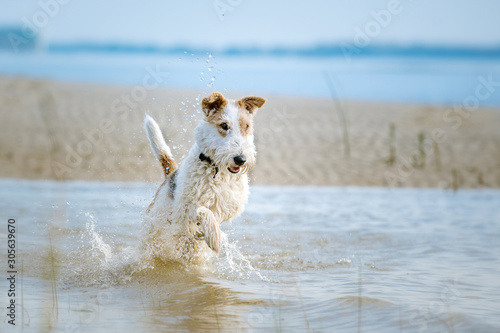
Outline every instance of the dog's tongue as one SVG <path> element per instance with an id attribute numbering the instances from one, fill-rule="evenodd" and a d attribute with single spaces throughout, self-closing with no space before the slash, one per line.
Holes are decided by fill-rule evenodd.
<path id="1" fill-rule="evenodd" d="M 235 173 L 237 173 L 240 169 L 240 167 L 230 167 L 230 170 Z"/>

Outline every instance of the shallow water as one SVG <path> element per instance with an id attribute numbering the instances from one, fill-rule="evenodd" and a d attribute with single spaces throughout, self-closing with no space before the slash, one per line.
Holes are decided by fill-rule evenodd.
<path id="1" fill-rule="evenodd" d="M 386 332 L 500 332 L 500 190 L 464 190 L 456 193 L 435 189 L 409 189 L 294 187 L 252 187 L 250 201 L 243 215 L 231 225 L 226 223 L 221 227 L 227 236 L 223 251 L 202 267 L 186 267 L 179 264 L 147 261 L 141 256 L 139 244 L 140 220 L 156 189 L 157 184 L 32 181 L 0 180 L 0 188 L 4 227 L 0 228 L 1 243 L 7 244 L 7 218 L 16 218 L 17 260 L 16 300 L 17 308 L 15 329 L 4 320 L 1 331 L 26 330 L 66 332 L 119 332 L 256 331 L 344 332 L 355 331 Z M 0 284 L 3 308 L 8 303 L 6 279 L 2 277 Z"/>

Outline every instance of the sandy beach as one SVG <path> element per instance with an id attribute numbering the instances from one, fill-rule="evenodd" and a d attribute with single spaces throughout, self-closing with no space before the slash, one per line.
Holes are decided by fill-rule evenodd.
<path id="1" fill-rule="evenodd" d="M 258 153 L 258 162 L 250 177 L 252 184 L 269 185 L 387 186 L 398 187 L 430 187 L 453 188 L 500 187 L 500 110 L 484 108 L 476 110 L 438 106 L 410 105 L 298 98 L 279 96 L 262 96 L 269 100 L 255 119 L 255 137 Z M 177 160 L 180 161 L 192 144 L 192 131 L 202 115 L 198 105 L 207 92 L 186 91 L 159 89 L 144 92 L 136 87 L 117 87 L 70 83 L 21 78 L 1 77 L 0 82 L 0 158 L 2 166 L 0 178 L 13 178 L 100 181 L 160 181 L 162 177 L 159 163 L 155 160 L 142 127 L 142 120 L 146 111 L 157 120 Z M 240 93 L 222 92 L 227 98 L 239 98 L 254 92 Z"/>

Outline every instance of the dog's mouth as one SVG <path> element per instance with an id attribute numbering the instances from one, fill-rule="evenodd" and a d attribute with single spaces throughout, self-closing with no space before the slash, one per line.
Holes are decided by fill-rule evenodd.
<path id="1" fill-rule="evenodd" d="M 228 168 L 228 169 L 231 173 L 236 174 L 240 172 L 241 167 L 236 166 L 232 166 Z"/>

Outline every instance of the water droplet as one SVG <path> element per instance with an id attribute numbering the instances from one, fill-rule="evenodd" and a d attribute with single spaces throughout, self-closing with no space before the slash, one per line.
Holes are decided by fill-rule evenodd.
<path id="1" fill-rule="evenodd" d="M 208 87 L 212 87 L 215 81 L 216 77 L 214 76 L 213 75 L 210 81 L 207 85 Z"/>

